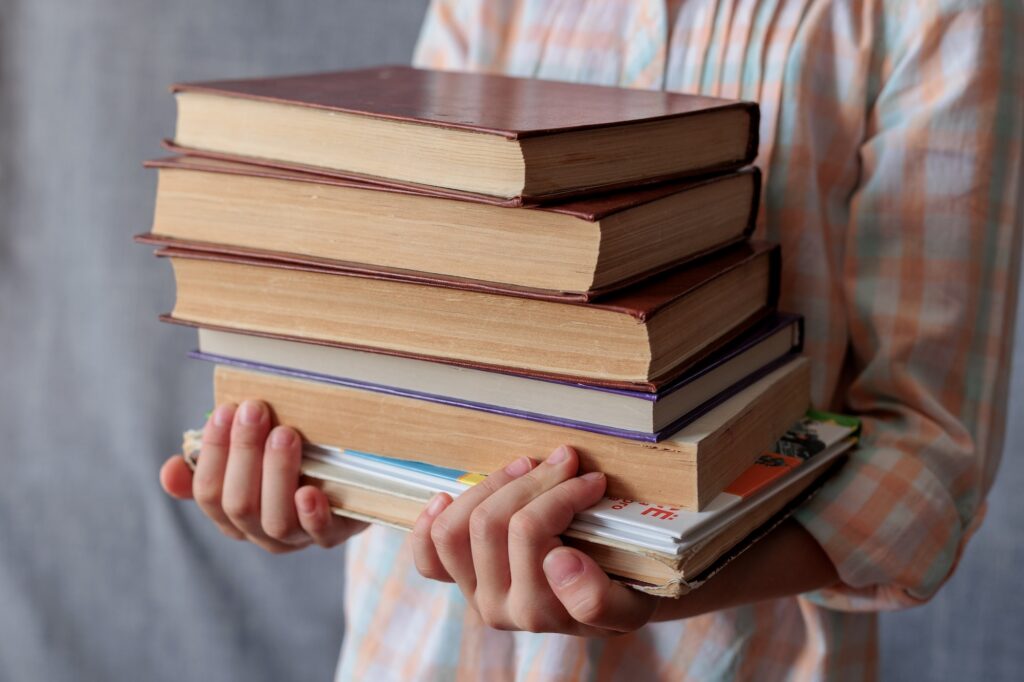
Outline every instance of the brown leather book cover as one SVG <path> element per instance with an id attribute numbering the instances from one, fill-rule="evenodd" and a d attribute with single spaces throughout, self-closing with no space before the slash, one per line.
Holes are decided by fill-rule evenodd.
<path id="1" fill-rule="evenodd" d="M 287 104 L 496 135 L 514 139 L 667 119 L 715 109 L 745 108 L 756 114 L 756 103 L 689 94 L 620 88 L 486 74 L 420 69 L 394 64 L 358 70 L 303 75 L 176 84 L 171 87 L 172 92 L 197 91 Z"/>
<path id="2" fill-rule="evenodd" d="M 713 167 L 599 187 L 603 191 L 734 169 L 751 163 L 757 154 L 760 115 L 757 103 L 689 94 L 621 88 L 487 74 L 422 69 L 393 65 L 358 70 L 262 78 L 172 84 L 171 92 L 200 92 L 311 108 L 500 136 L 514 141 L 564 133 L 660 121 L 713 111 L 743 110 L 750 119 L 744 156 Z M 378 185 L 411 188 L 444 196 L 458 196 L 503 206 L 545 203 L 594 192 L 597 188 L 580 188 L 536 196 L 523 195 L 505 198 L 455 189 L 441 189 L 422 184 L 297 163 L 233 155 L 179 145 L 167 139 L 163 145 L 173 152 L 356 179 Z"/>

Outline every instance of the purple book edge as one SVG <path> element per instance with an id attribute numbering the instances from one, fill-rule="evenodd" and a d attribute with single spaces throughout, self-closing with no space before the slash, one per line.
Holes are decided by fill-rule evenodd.
<path id="1" fill-rule="evenodd" d="M 797 329 L 797 342 L 791 349 L 792 353 L 802 352 L 803 343 L 803 319 L 800 315 L 788 313 L 775 313 L 750 330 L 739 338 L 728 344 L 689 371 L 654 394 L 643 393 L 655 402 L 683 388 L 716 368 L 757 345 L 784 328 L 795 325 Z M 600 388 L 599 390 L 625 395 L 634 395 L 634 392 L 611 388 Z"/>
<path id="2" fill-rule="evenodd" d="M 683 388 L 704 375 L 760 343 L 785 327 L 797 326 L 797 342 L 792 349 L 797 352 L 802 351 L 803 341 L 803 317 L 797 314 L 776 312 L 752 328 L 745 334 L 726 345 L 684 374 L 654 393 L 602 386 L 543 377 L 530 377 L 532 380 L 558 384 L 656 402 Z M 482 367 L 479 371 L 494 371 Z"/>
<path id="3" fill-rule="evenodd" d="M 205 353 L 198 350 L 188 352 L 190 358 L 257 371 L 391 395 L 416 399 L 563 427 L 644 442 L 657 442 L 667 438 L 751 384 L 792 359 L 800 350 L 799 343 L 787 353 L 755 371 L 656 432 L 641 432 L 570 420 L 532 412 L 517 410 L 427 393 L 356 380 Z M 799 316 L 780 315 L 737 344 L 732 345 L 694 371 L 652 398 L 658 398 L 680 389 L 787 325 L 800 322 Z M 652 396 L 646 393 L 582 386 L 588 389 L 600 390 L 630 397 L 651 400 Z M 558 382 L 574 385 L 570 382 Z"/>

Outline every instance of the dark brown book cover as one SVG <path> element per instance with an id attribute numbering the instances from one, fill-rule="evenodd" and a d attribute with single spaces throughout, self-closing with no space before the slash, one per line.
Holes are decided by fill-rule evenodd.
<path id="1" fill-rule="evenodd" d="M 720 166 L 678 176 L 711 173 L 752 163 L 758 148 L 759 109 L 757 103 L 689 94 L 621 88 L 487 74 L 420 69 L 404 66 L 383 66 L 357 70 L 276 77 L 174 84 L 171 92 L 198 92 L 263 101 L 500 136 L 515 141 L 555 134 L 652 122 L 715 111 L 744 110 L 750 118 L 745 155 Z M 361 180 L 382 185 L 410 187 L 447 196 L 459 195 L 499 205 L 515 206 L 591 192 L 584 188 L 550 196 L 501 198 L 453 189 L 438 190 L 424 185 L 332 169 L 247 157 L 246 162 Z M 231 160 L 233 155 L 186 147 L 167 140 L 164 145 L 173 152 Z M 604 186 L 602 190 L 666 180 L 672 177 L 658 177 L 635 183 Z"/>
<path id="2" fill-rule="evenodd" d="M 744 108 L 756 113 L 757 104 L 699 95 L 622 88 L 464 72 L 427 70 L 395 65 L 347 71 L 290 76 L 173 84 L 171 92 L 194 91 L 247 98 L 497 135 L 511 139 L 653 121 L 717 109 Z"/>

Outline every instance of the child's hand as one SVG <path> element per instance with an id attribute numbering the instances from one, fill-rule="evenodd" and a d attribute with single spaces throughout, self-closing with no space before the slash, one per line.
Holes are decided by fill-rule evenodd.
<path id="1" fill-rule="evenodd" d="M 605 478 L 599 472 L 577 477 L 578 458 L 571 448 L 559 448 L 539 467 L 522 457 L 453 500 L 443 493 L 433 499 L 416 522 L 412 540 L 416 566 L 424 577 L 456 583 L 486 624 L 497 629 L 563 633 L 587 636 L 611 635 L 634 630 L 652 619 L 658 599 L 614 583 L 586 554 L 563 546 L 558 536 L 568 528 L 575 513 L 595 504 L 605 492 Z"/>
<path id="2" fill-rule="evenodd" d="M 269 408 L 261 401 L 246 401 L 238 408 L 231 404 L 218 406 L 204 427 L 202 448 L 194 476 L 180 455 L 170 458 L 161 469 L 160 478 L 162 486 L 170 495 L 183 499 L 194 498 L 201 509 L 228 537 L 248 540 L 273 553 L 283 553 L 297 550 L 314 543 L 326 547 L 335 546 L 362 529 L 366 525 L 332 515 L 324 492 L 310 486 L 298 488 L 302 441 L 294 430 L 283 425 L 271 430 Z"/>

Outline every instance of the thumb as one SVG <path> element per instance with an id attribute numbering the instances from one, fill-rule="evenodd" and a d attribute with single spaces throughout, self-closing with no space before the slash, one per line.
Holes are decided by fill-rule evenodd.
<path id="1" fill-rule="evenodd" d="M 192 473 L 182 456 L 176 455 L 167 459 L 161 468 L 159 476 L 161 485 L 167 494 L 180 499 L 192 499 Z"/>
<path id="2" fill-rule="evenodd" d="M 367 524 L 353 519 L 337 516 L 331 512 L 329 500 L 323 491 L 312 485 L 305 485 L 296 491 L 294 498 L 298 514 L 299 525 L 320 547 L 329 548 L 338 545 L 365 528 Z"/>
<path id="3" fill-rule="evenodd" d="M 550 550 L 543 562 L 543 569 L 552 590 L 569 614 L 578 622 L 595 627 L 622 632 L 636 630 L 651 619 L 658 599 L 628 588 L 611 580 L 608 576 L 590 557 L 575 549 L 563 546 Z"/>

